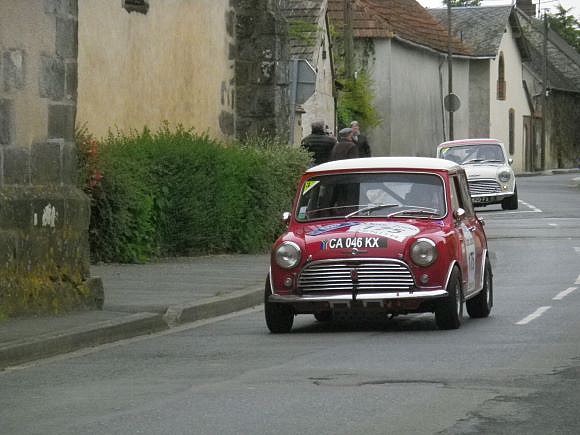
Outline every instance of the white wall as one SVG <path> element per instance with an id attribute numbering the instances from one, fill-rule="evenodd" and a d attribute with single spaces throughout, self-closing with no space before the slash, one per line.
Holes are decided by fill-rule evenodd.
<path id="1" fill-rule="evenodd" d="M 525 166 L 524 159 L 524 148 L 523 117 L 531 115 L 530 110 L 522 83 L 523 77 L 522 59 L 513 35 L 512 29 L 508 26 L 501 43 L 497 57 L 490 61 L 490 136 L 499 140 L 504 143 L 507 151 L 509 151 L 509 109 L 515 109 L 514 152 L 510 157 L 514 160 L 513 167 L 516 172 L 521 172 Z M 506 100 L 497 100 L 497 88 L 499 53 L 503 53 L 505 70 L 506 92 Z"/>
<path id="2" fill-rule="evenodd" d="M 318 24 L 320 39 L 317 43 L 316 49 L 314 53 L 313 66 L 317 72 L 316 92 L 302 105 L 305 112 L 301 118 L 301 130 L 302 136 L 295 137 L 295 143 L 300 143 L 301 139 L 311 133 L 311 125 L 313 121 L 320 120 L 324 121 L 329 127 L 331 131 L 335 132 L 335 103 L 333 93 L 333 83 L 334 79 L 331 62 L 330 45 L 326 23 L 325 14 L 321 14 L 320 20 Z"/>
<path id="3" fill-rule="evenodd" d="M 385 40 L 375 40 L 374 57 L 369 65 L 374 84 L 375 96 L 375 104 L 383 119 L 382 124 L 372 130 L 369 134 L 374 155 L 434 156 L 437 145 L 448 138 L 448 119 L 443 120 L 444 113 L 442 97 L 448 93 L 447 64 L 446 57 L 432 51 L 418 48 L 397 41 Z M 469 89 L 468 85 L 469 63 L 461 59 L 453 59 L 453 92 L 461 99 L 461 107 L 454 115 L 454 138 L 467 137 L 469 126 Z"/>

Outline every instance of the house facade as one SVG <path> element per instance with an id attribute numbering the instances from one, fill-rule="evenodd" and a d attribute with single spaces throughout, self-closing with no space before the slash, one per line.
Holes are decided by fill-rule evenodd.
<path id="1" fill-rule="evenodd" d="M 374 105 L 381 118 L 380 124 L 372 129 L 362 125 L 363 130 L 369 137 L 373 155 L 435 156 L 436 145 L 449 139 L 449 115 L 444 106 L 444 98 L 448 93 L 447 30 L 419 4 L 413 0 L 355 0 L 352 4 L 352 21 L 356 70 L 368 72 L 373 83 Z M 467 136 L 469 126 L 469 63 L 470 49 L 453 36 L 451 40 L 452 60 L 453 93 L 459 97 L 461 105 L 453 115 L 453 129 L 455 138 Z M 329 0 L 330 21 L 338 29 L 342 29 L 344 24 L 344 2 L 339 0 Z"/>
<path id="2" fill-rule="evenodd" d="M 496 7 L 459 7 L 451 9 L 452 28 L 455 35 L 460 38 L 473 49 L 472 57 L 469 63 L 469 92 L 470 96 L 468 137 L 492 137 L 504 143 L 512 159 L 514 171 L 521 172 L 527 169 L 527 162 L 533 146 L 532 123 L 534 110 L 524 84 L 523 64 L 529 59 L 529 50 L 523 36 L 521 26 L 513 6 L 498 6 Z M 430 9 L 429 12 L 439 19 L 442 24 L 446 23 L 447 9 Z"/>
<path id="3" fill-rule="evenodd" d="M 295 105 L 289 109 L 294 111 L 294 116 L 290 118 L 292 133 L 290 142 L 294 144 L 299 144 L 303 138 L 311 133 L 311 125 L 313 121 L 323 120 L 331 132 L 335 130 L 336 107 L 334 81 L 334 67 L 332 59 L 329 24 L 327 16 L 328 0 L 287 0 L 283 9 L 283 13 L 288 22 L 289 28 L 289 50 L 291 60 L 300 59 L 307 60 L 316 73 L 316 81 L 313 94 L 304 103 Z"/>
<path id="4" fill-rule="evenodd" d="M 536 169 L 574 167 L 579 166 L 580 147 L 580 55 L 555 32 L 550 29 L 546 32 L 542 21 L 536 18 L 530 0 L 517 2 L 516 12 L 522 26 L 524 36 L 530 49 L 530 58 L 523 66 L 524 78 L 535 113 L 533 129 L 532 128 L 533 144 L 532 153 L 528 154 L 527 167 L 531 170 Z M 542 130 L 545 138 L 542 144 Z"/>

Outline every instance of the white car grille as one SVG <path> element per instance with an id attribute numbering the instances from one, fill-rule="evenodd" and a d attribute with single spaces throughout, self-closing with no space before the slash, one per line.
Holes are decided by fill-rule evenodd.
<path id="1" fill-rule="evenodd" d="M 298 282 L 298 290 L 303 293 L 330 292 L 350 292 L 356 287 L 357 292 L 387 292 L 408 291 L 414 287 L 413 276 L 405 263 L 396 260 L 364 259 L 348 260 L 327 260 L 311 263 L 302 270 Z"/>
<path id="2" fill-rule="evenodd" d="M 501 186 L 496 180 L 492 179 L 485 179 L 481 180 L 469 180 L 468 183 L 469 187 L 470 195 L 488 195 L 501 193 Z"/>

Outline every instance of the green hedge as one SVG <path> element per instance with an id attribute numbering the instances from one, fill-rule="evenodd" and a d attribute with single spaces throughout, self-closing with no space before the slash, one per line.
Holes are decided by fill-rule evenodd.
<path id="1" fill-rule="evenodd" d="M 159 256 L 196 255 L 214 253 L 253 253 L 266 251 L 282 229 L 280 219 L 282 211 L 289 209 L 299 177 L 309 163 L 309 156 L 301 149 L 263 138 L 258 138 L 227 145 L 179 127 L 172 130 L 166 125 L 154 133 L 144 129 L 143 133 L 111 134 L 103 142 L 97 142 L 85 131 L 78 132 L 77 139 L 81 152 L 82 182 L 92 201 L 90 232 L 91 257 L 95 261 L 118 262 L 143 262 Z"/>

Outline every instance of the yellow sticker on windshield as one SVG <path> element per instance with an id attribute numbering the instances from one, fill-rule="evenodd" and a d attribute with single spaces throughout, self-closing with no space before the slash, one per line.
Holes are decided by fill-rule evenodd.
<path id="1" fill-rule="evenodd" d="M 306 181 L 303 188 L 303 195 L 305 194 L 319 183 L 321 181 Z"/>

